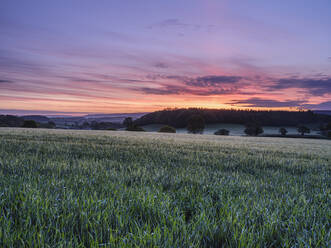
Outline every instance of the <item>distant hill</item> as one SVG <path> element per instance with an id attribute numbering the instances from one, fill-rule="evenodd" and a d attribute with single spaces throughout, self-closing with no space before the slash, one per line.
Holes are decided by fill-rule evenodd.
<path id="1" fill-rule="evenodd" d="M 93 114 L 82 116 L 69 116 L 49 117 L 42 115 L 27 115 L 23 116 L 7 115 L 0 115 L 0 127 L 21 127 L 25 120 L 32 120 L 38 123 L 39 127 L 48 128 L 48 123 L 53 121 L 52 127 L 55 123 L 56 128 L 87 129 L 94 129 L 103 130 L 113 128 L 117 129 L 122 127 L 122 122 L 126 117 L 130 117 L 135 120 L 141 117 L 147 113 L 120 113 L 118 114 Z"/>
<path id="2" fill-rule="evenodd" d="M 23 125 L 24 121 L 24 119 L 16 116 L 10 115 L 0 115 L 0 127 L 21 127 Z"/>
<path id="3" fill-rule="evenodd" d="M 331 122 L 331 116 L 328 115 L 315 113 L 311 111 L 298 111 L 294 112 L 288 111 L 264 111 L 224 109 L 209 109 L 191 108 L 187 109 L 168 109 L 147 114 L 134 121 L 136 125 L 163 124 L 170 125 L 178 128 L 182 128 L 186 126 L 189 118 L 193 115 L 200 115 L 205 119 L 206 124 L 219 123 L 244 124 L 252 122 L 256 122 L 265 126 L 296 126 L 301 124 L 326 123 Z"/>
<path id="4" fill-rule="evenodd" d="M 313 112 L 317 114 L 330 115 L 331 115 L 331 110 L 314 110 Z"/>
<path id="5" fill-rule="evenodd" d="M 51 120 L 48 117 L 40 115 L 26 115 L 28 116 L 24 116 L 20 117 L 23 118 L 25 120 L 33 120 L 40 123 L 47 123 Z"/>
<path id="6" fill-rule="evenodd" d="M 103 122 L 110 122 L 114 124 L 114 128 L 116 126 L 118 127 L 123 121 L 126 117 L 130 117 L 134 120 L 135 120 L 145 115 L 147 113 L 122 113 L 118 114 L 93 114 L 82 116 L 74 117 L 76 116 L 58 117 L 51 117 L 50 119 L 54 122 L 55 122 L 57 126 L 74 125 L 81 125 L 85 122 L 91 123 L 94 122 L 102 123 Z"/>
<path id="7" fill-rule="evenodd" d="M 55 124 L 50 122 L 50 121 L 47 117 L 43 116 L 25 116 L 21 117 L 12 115 L 0 115 L 0 127 L 22 127 L 25 121 L 29 121 L 32 120 L 36 122 L 38 127 L 43 128 L 55 128 Z"/>

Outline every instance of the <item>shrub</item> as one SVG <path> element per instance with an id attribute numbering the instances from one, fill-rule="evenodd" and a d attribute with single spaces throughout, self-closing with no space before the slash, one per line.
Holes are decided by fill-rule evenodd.
<path id="1" fill-rule="evenodd" d="M 86 129 L 90 127 L 90 126 L 89 122 L 85 121 L 82 125 L 81 128 Z"/>
<path id="2" fill-rule="evenodd" d="M 327 123 L 323 123 L 319 125 L 321 126 L 318 128 L 322 131 L 324 131 L 331 130 L 331 122 Z"/>
<path id="3" fill-rule="evenodd" d="M 89 128 L 89 127 L 94 130 L 102 130 L 115 129 L 119 127 L 121 127 L 121 125 L 117 123 L 107 122 L 102 122 L 92 121 L 91 125 L 89 126 L 82 124 L 84 125 L 79 127 L 84 128 Z"/>
<path id="4" fill-rule="evenodd" d="M 49 123 L 40 123 L 39 126 L 41 128 L 46 128 L 51 129 L 56 128 L 56 124 L 52 121 L 47 122 Z"/>
<path id="5" fill-rule="evenodd" d="M 252 136 L 258 136 L 258 135 L 263 133 L 264 131 L 262 127 L 258 124 L 254 123 L 250 124 L 247 124 L 245 129 L 244 131 L 247 135 Z"/>
<path id="6" fill-rule="evenodd" d="M 22 126 L 22 127 L 27 128 L 36 128 L 38 127 L 37 123 L 33 120 L 25 120 Z"/>
<path id="7" fill-rule="evenodd" d="M 133 121 L 131 117 L 126 117 L 123 122 L 123 126 L 125 126 L 127 128 L 133 127 Z"/>
<path id="8" fill-rule="evenodd" d="M 226 129 L 220 129 L 213 134 L 217 135 L 229 135 L 230 131 Z"/>
<path id="9" fill-rule="evenodd" d="M 301 132 L 301 135 L 304 135 L 306 133 L 310 133 L 310 129 L 307 127 L 302 125 L 298 127 L 297 130 L 300 134 Z"/>
<path id="10" fill-rule="evenodd" d="M 131 126 L 126 128 L 126 131 L 146 131 L 144 129 L 138 126 L 134 125 Z"/>
<path id="11" fill-rule="evenodd" d="M 321 134 L 322 135 L 327 137 L 331 137 L 331 122 L 330 122 L 326 124 L 322 124 L 320 128 Z"/>
<path id="12" fill-rule="evenodd" d="M 170 126 L 164 126 L 160 128 L 158 132 L 169 133 L 176 133 L 176 129 L 174 127 Z"/>
<path id="13" fill-rule="evenodd" d="M 192 133 L 196 134 L 198 133 L 202 134 L 204 129 L 205 125 L 204 119 L 199 115 L 194 115 L 190 117 L 187 124 L 187 129 L 189 133 Z"/>
<path id="14" fill-rule="evenodd" d="M 279 133 L 283 136 L 284 136 L 288 133 L 287 129 L 282 127 L 282 128 L 279 129 Z"/>
<path id="15" fill-rule="evenodd" d="M 118 129 L 114 128 L 107 128 L 108 131 L 116 131 Z"/>

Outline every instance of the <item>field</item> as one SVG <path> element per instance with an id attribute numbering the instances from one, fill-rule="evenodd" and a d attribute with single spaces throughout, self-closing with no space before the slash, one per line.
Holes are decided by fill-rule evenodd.
<path id="1" fill-rule="evenodd" d="M 113 131 L 82 131 L 0 128 L 0 247 L 331 247 L 331 141 L 325 140 L 238 137 L 232 136 L 144 133 Z"/>

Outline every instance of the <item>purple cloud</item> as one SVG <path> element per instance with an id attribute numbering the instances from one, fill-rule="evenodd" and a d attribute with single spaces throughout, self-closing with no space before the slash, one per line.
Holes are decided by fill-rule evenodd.
<path id="1" fill-rule="evenodd" d="M 177 27 L 193 27 L 198 28 L 201 26 L 199 25 L 188 24 L 180 21 L 179 19 L 175 18 L 171 18 L 162 21 L 158 23 L 156 23 L 150 26 L 150 28 L 156 28 L 154 27 L 160 28 Z"/>
<path id="2" fill-rule="evenodd" d="M 160 88 L 148 88 L 146 87 L 138 89 L 140 91 L 146 94 L 163 95 L 171 95 L 175 94 L 175 95 L 184 93 L 185 91 L 186 90 L 182 87 L 178 86 L 167 85 L 167 86 Z"/>
<path id="3" fill-rule="evenodd" d="M 279 79 L 275 84 L 268 87 L 271 90 L 285 90 L 291 88 L 298 88 L 307 90 L 311 95 L 316 96 L 322 96 L 326 94 L 330 94 L 331 92 L 331 77 L 319 79 L 311 78 L 304 78 L 300 79 L 296 78 L 287 78 Z"/>
<path id="4" fill-rule="evenodd" d="M 235 88 L 227 88 L 229 89 L 221 88 L 211 88 L 205 87 L 205 89 L 203 89 L 193 86 L 194 87 L 189 87 L 185 85 L 173 86 L 175 85 L 164 85 L 163 87 L 159 88 L 147 88 L 149 87 L 140 88 L 137 90 L 146 94 L 163 95 L 173 95 L 188 94 L 201 96 L 220 95 L 230 94 L 237 93 L 237 89 Z"/>
<path id="5" fill-rule="evenodd" d="M 302 105 L 306 101 L 282 101 L 266 99 L 256 98 L 252 98 L 244 100 L 233 101 L 227 104 L 236 105 L 240 105 L 244 107 L 298 107 Z"/>
<path id="6" fill-rule="evenodd" d="M 204 96 L 215 95 L 221 95 L 237 93 L 239 92 L 239 85 L 233 85 L 239 83 L 242 78 L 243 77 L 237 76 L 213 75 L 197 77 L 190 77 L 175 75 L 167 75 L 158 74 L 154 75 L 147 75 L 147 79 L 158 80 L 165 80 L 163 79 L 173 80 L 178 82 L 181 84 L 175 86 L 172 84 L 164 84 L 160 83 L 161 88 L 144 88 L 138 89 L 146 94 L 166 95 L 177 94 L 188 94 Z"/>
<path id="7" fill-rule="evenodd" d="M 152 29 L 159 28 L 163 29 L 170 28 L 177 28 L 182 30 L 186 29 L 190 29 L 196 31 L 200 30 L 211 31 L 217 26 L 213 24 L 204 25 L 200 24 L 196 24 L 188 23 L 184 22 L 177 18 L 170 18 L 153 24 L 148 27 L 148 28 Z M 179 33 L 180 36 L 183 36 L 183 33 Z"/>
<path id="8" fill-rule="evenodd" d="M 163 69 L 168 68 L 170 67 L 166 64 L 161 62 L 157 62 L 159 63 L 154 64 L 155 67 Z"/>
<path id="9" fill-rule="evenodd" d="M 3 83 L 13 83 L 13 81 L 9 80 L 2 79 L 2 81 L 0 78 L 0 84 Z"/>
<path id="10" fill-rule="evenodd" d="M 323 102 L 318 104 L 303 104 L 302 106 L 309 109 L 318 110 L 331 110 L 331 101 L 325 101 L 327 102 Z"/>
<path id="11" fill-rule="evenodd" d="M 208 87 L 212 86 L 212 87 L 230 83 L 230 84 L 239 82 L 242 78 L 243 77 L 235 76 L 226 76 L 220 75 L 222 76 L 206 76 L 189 79 L 184 83 L 189 86 L 200 87 Z"/>

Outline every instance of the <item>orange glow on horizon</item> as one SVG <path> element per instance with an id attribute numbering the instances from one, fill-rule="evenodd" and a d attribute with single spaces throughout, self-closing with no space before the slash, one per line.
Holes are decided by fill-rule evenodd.
<path id="1" fill-rule="evenodd" d="M 42 111 L 67 112 L 88 113 L 94 113 L 98 114 L 105 113 L 113 114 L 120 113 L 128 113 L 151 112 L 171 108 L 169 109 L 180 108 L 196 108 L 219 109 L 224 109 L 261 110 L 274 110 L 297 111 L 300 109 L 296 107 L 280 107 L 276 108 L 260 107 L 251 107 L 235 106 L 228 104 L 223 104 L 216 101 L 211 101 L 207 99 L 198 101 L 194 100 L 188 101 L 187 99 L 174 101 L 164 100 L 157 103 L 153 102 L 157 99 L 149 99 L 134 103 L 130 102 L 122 101 L 119 103 L 115 103 L 97 100 L 95 101 L 63 101 L 43 99 L 26 99 L 23 98 L 19 99 L 8 99 L 5 104 L 2 104 L 2 109 L 13 109 L 17 110 Z"/>

